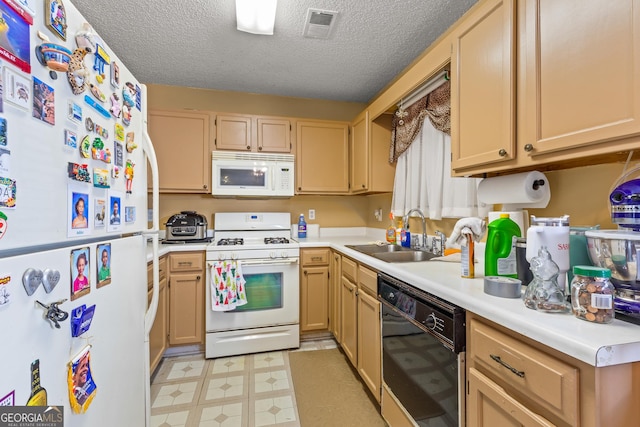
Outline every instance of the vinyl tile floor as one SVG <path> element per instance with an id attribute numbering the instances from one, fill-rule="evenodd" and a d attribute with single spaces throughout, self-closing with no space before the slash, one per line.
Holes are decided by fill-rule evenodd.
<path id="1" fill-rule="evenodd" d="M 291 427 L 300 425 L 288 355 L 290 351 L 309 351 L 336 348 L 335 340 L 303 341 L 299 349 L 287 351 L 277 351 L 213 359 L 204 359 L 204 354 L 165 358 L 153 376 L 151 387 L 151 427 L 251 427 L 268 426 Z"/>

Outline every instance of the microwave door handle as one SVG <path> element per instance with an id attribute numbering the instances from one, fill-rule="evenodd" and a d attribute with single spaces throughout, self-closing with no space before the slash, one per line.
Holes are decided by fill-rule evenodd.
<path id="1" fill-rule="evenodd" d="M 272 167 L 268 169 L 270 169 L 271 177 L 271 190 L 274 191 L 275 189 L 276 184 L 275 183 L 275 167 Z"/>

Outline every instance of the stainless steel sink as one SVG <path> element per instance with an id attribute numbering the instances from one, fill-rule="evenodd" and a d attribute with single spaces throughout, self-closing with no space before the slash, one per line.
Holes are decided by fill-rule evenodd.
<path id="1" fill-rule="evenodd" d="M 372 244 L 364 244 L 362 245 L 346 245 L 346 247 L 360 252 L 369 255 L 380 253 L 403 252 L 410 252 L 415 251 L 410 248 L 397 245 L 385 244 L 380 245 Z"/>
<path id="2" fill-rule="evenodd" d="M 397 245 L 387 245 L 365 244 L 363 245 L 346 245 L 346 247 L 387 262 L 394 263 L 427 261 L 437 256 L 432 253 L 424 251 Z"/>
<path id="3" fill-rule="evenodd" d="M 395 252 L 381 253 L 375 253 L 370 255 L 374 257 L 387 262 L 393 263 L 416 262 L 423 261 L 427 261 L 437 256 L 434 254 L 429 252 L 418 250 L 410 250 L 408 251 Z"/>

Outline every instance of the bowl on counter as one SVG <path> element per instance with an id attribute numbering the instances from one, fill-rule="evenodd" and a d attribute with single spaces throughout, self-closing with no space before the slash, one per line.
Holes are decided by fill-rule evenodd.
<path id="1" fill-rule="evenodd" d="M 623 230 L 587 230 L 585 233 L 587 240 L 588 255 L 594 266 L 611 269 L 611 280 L 615 287 L 621 289 L 628 289 L 640 292 L 640 280 L 637 266 L 640 250 L 640 233 Z"/>

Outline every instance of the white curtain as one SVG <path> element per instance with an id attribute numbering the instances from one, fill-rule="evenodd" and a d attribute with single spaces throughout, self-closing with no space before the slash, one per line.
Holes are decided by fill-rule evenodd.
<path id="1" fill-rule="evenodd" d="M 490 207 L 478 202 L 477 197 L 477 187 L 481 179 L 451 177 L 451 149 L 450 136 L 434 128 L 430 121 L 426 119 L 419 134 L 406 151 L 399 156 L 397 161 L 392 202 L 392 211 L 395 216 L 403 216 L 412 208 L 420 208 L 425 216 L 433 220 L 439 220 L 443 218 L 457 218 L 477 216 L 486 217 Z"/>

